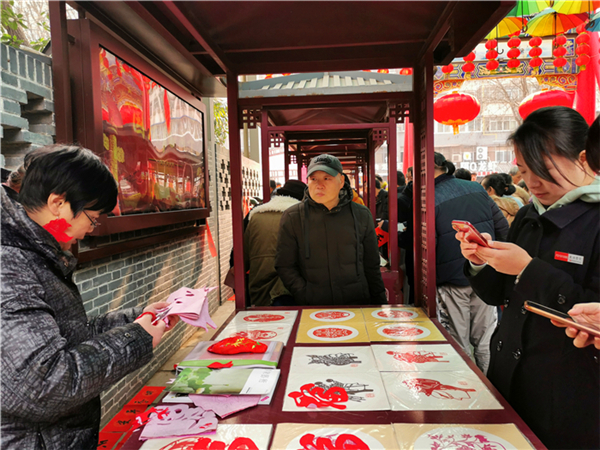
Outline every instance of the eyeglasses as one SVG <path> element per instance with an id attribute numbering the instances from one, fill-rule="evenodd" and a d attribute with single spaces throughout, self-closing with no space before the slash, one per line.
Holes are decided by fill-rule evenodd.
<path id="1" fill-rule="evenodd" d="M 91 218 L 85 211 L 82 211 L 89 220 L 90 221 L 92 226 L 94 229 L 100 226 L 100 222 L 99 222 L 95 219 Z"/>

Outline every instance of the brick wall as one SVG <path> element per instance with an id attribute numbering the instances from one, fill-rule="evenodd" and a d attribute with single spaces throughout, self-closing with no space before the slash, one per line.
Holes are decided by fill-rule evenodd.
<path id="1" fill-rule="evenodd" d="M 209 293 L 209 309 L 212 313 L 233 294 L 231 289 L 221 284 L 229 268 L 229 257 L 233 245 L 232 238 L 231 192 L 229 150 L 214 144 L 212 125 L 212 99 L 205 99 L 207 114 L 207 162 L 209 170 L 209 186 L 211 214 L 207 221 L 218 252 L 217 257 L 211 257 L 205 232 L 193 238 L 181 238 L 144 248 L 81 264 L 76 269 L 74 276 L 82 297 L 88 315 L 102 314 L 113 310 L 147 304 L 165 299 L 173 291 L 184 286 L 195 288 L 206 286 L 219 286 L 217 290 Z M 54 134 L 51 67 L 51 58 L 1 45 L 1 68 L 2 81 L 0 114 L 2 125 L 1 145 L 6 167 L 12 169 L 21 164 L 23 156 L 34 148 L 52 143 Z M 124 378 L 102 394 L 102 424 L 106 423 L 154 374 L 182 345 L 196 329 L 181 323 L 167 335 L 155 350 L 155 356 L 149 364 Z M 167 227 L 142 230 L 103 237 L 96 241 L 98 245 L 125 241 L 192 225 L 184 223 Z M 253 195 L 260 193 L 257 163 L 244 158 L 244 192 Z M 80 248 L 85 251 L 87 243 L 84 239 Z"/>
<path id="2" fill-rule="evenodd" d="M 53 112 L 54 108 L 52 87 L 51 58 L 32 51 L 19 50 L 1 43 L 0 48 L 0 72 L 2 84 L 0 90 L 0 114 L 2 150 L 6 167 L 12 170 L 18 167 L 26 153 L 35 148 L 53 143 L 53 137 L 55 133 Z"/>

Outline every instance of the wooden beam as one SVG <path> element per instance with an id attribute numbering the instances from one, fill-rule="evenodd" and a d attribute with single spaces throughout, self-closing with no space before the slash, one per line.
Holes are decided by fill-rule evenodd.
<path id="1" fill-rule="evenodd" d="M 224 52 L 211 38 L 206 31 L 199 29 L 197 25 L 193 25 L 183 11 L 171 0 L 166 0 L 162 2 L 166 8 L 173 14 L 182 25 L 202 47 L 206 49 L 211 58 L 218 64 L 225 73 L 229 73 L 235 69 L 234 64 L 229 59 Z"/>
<path id="2" fill-rule="evenodd" d="M 458 1 L 449 1 L 435 26 L 424 44 L 418 54 L 416 61 L 422 61 L 425 55 L 429 53 L 432 53 L 451 27 L 453 19 L 453 14 L 459 3 Z"/>

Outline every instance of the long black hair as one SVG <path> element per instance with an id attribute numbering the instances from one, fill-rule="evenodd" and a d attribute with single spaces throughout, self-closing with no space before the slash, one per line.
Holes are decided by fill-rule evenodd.
<path id="1" fill-rule="evenodd" d="M 509 196 L 515 193 L 516 189 L 514 185 L 507 183 L 506 179 L 504 175 L 511 177 L 507 174 L 501 174 L 497 173 L 486 176 L 482 181 L 482 185 L 486 190 L 490 187 L 492 187 L 496 193 L 497 196 L 501 197 L 505 195 Z"/>
<path id="2" fill-rule="evenodd" d="M 85 209 L 107 213 L 113 210 L 117 203 L 118 190 L 116 181 L 107 167 L 100 159 L 89 150 L 75 145 L 54 145 L 49 152 L 45 152 L 32 159 L 24 177 L 19 195 L 19 201 L 26 210 L 33 211 L 43 208 L 47 203 L 50 194 L 65 195 L 65 201 L 69 202 L 74 215 L 78 214 Z"/>
<path id="3" fill-rule="evenodd" d="M 527 166 L 534 174 L 547 181 L 557 184 L 556 180 L 550 174 L 544 162 L 545 156 L 556 166 L 552 156 L 562 156 L 573 162 L 579 164 L 579 153 L 586 148 L 586 141 L 588 134 L 588 126 L 581 114 L 571 108 L 560 106 L 542 108 L 531 113 L 517 129 L 508 137 L 508 142 L 514 144 L 515 148 L 522 156 Z"/>

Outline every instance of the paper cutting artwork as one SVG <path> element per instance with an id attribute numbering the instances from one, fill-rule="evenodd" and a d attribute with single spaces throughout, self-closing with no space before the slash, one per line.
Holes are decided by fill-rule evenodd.
<path id="1" fill-rule="evenodd" d="M 291 331 L 291 325 L 283 323 L 282 324 L 272 323 L 245 323 L 231 322 L 219 335 L 217 340 L 221 340 L 230 337 L 242 337 L 255 340 L 264 341 L 280 341 L 286 344 Z"/>
<path id="2" fill-rule="evenodd" d="M 176 404 L 178 405 L 160 406 L 154 407 L 141 417 L 136 418 L 140 426 L 144 420 L 147 420 L 140 436 L 141 440 L 156 438 L 163 438 L 194 435 L 216 430 L 218 421 L 213 411 L 206 411 L 201 408 L 194 408 L 184 404 Z"/>
<path id="3" fill-rule="evenodd" d="M 271 450 L 382 450 L 399 450 L 394 434 L 393 427 L 389 425 L 337 425 L 286 423 L 277 425 Z"/>
<path id="4" fill-rule="evenodd" d="M 326 309 L 322 310 L 303 310 L 302 315 L 302 321 L 305 322 L 308 320 L 331 323 L 339 322 L 358 321 L 362 321 L 364 320 L 360 309 Z"/>
<path id="5" fill-rule="evenodd" d="M 355 411 L 390 410 L 389 405 L 379 373 L 333 374 L 329 376 L 324 375 L 294 374 L 289 374 L 284 401 L 283 411 L 313 411 L 317 410 L 336 411 Z"/>
<path id="6" fill-rule="evenodd" d="M 381 375 L 390 400 L 392 410 L 443 410 L 502 409 L 502 407 L 487 388 L 473 372 L 463 371 L 465 372 L 382 372 Z"/>
<path id="7" fill-rule="evenodd" d="M 442 334 L 432 322 L 366 322 L 367 329 L 369 338 L 371 342 L 384 341 L 444 341 L 446 340 Z"/>
<path id="8" fill-rule="evenodd" d="M 271 323 L 275 323 L 279 324 L 283 323 L 293 325 L 297 316 L 297 311 L 262 311 L 241 311 L 237 313 L 234 319 L 234 323 L 248 323 L 252 324 Z"/>
<path id="9" fill-rule="evenodd" d="M 201 289 L 194 289 L 183 287 L 172 293 L 166 300 L 170 305 L 163 310 L 158 311 L 158 317 L 163 316 L 167 324 L 170 316 L 178 315 L 181 320 L 193 326 L 203 328 L 208 331 L 208 327 L 216 329 L 216 325 L 212 320 L 209 314 L 207 294 L 217 288 L 215 287 L 206 288 Z"/>
<path id="10" fill-rule="evenodd" d="M 353 346 L 351 347 L 295 347 L 293 351 L 291 366 L 290 371 L 296 373 L 337 373 L 378 372 L 370 346 Z"/>
<path id="11" fill-rule="evenodd" d="M 394 322 L 417 321 L 430 321 L 425 312 L 421 308 L 413 307 L 402 307 L 387 306 L 379 308 L 363 308 L 362 310 L 365 320 L 369 322 L 378 322 L 389 321 Z"/>
<path id="12" fill-rule="evenodd" d="M 448 449 L 473 450 L 522 450 L 533 449 L 514 424 L 470 424 L 466 425 L 448 424 L 393 424 L 394 429 L 400 450 L 419 449 L 435 450 Z"/>
<path id="13" fill-rule="evenodd" d="M 412 344 L 408 345 L 371 345 L 379 370 L 383 372 L 406 372 L 429 371 L 454 371 L 469 370 L 468 366 L 463 360 L 461 356 L 448 344 L 434 344 L 430 345 L 424 344 Z"/>
<path id="14" fill-rule="evenodd" d="M 327 324 L 320 324 L 316 326 L 309 324 L 311 323 L 300 324 L 296 341 L 298 343 L 334 343 L 341 342 L 345 343 L 358 342 L 368 342 L 368 336 L 363 322 L 353 322 L 346 324 L 339 324 L 335 323 Z"/>
<path id="15" fill-rule="evenodd" d="M 272 425 L 218 425 L 216 433 L 204 436 L 192 436 L 180 438 L 156 439 L 148 439 L 139 450 L 196 450 L 200 449 L 205 450 L 268 450 L 268 445 L 272 430 Z"/>

